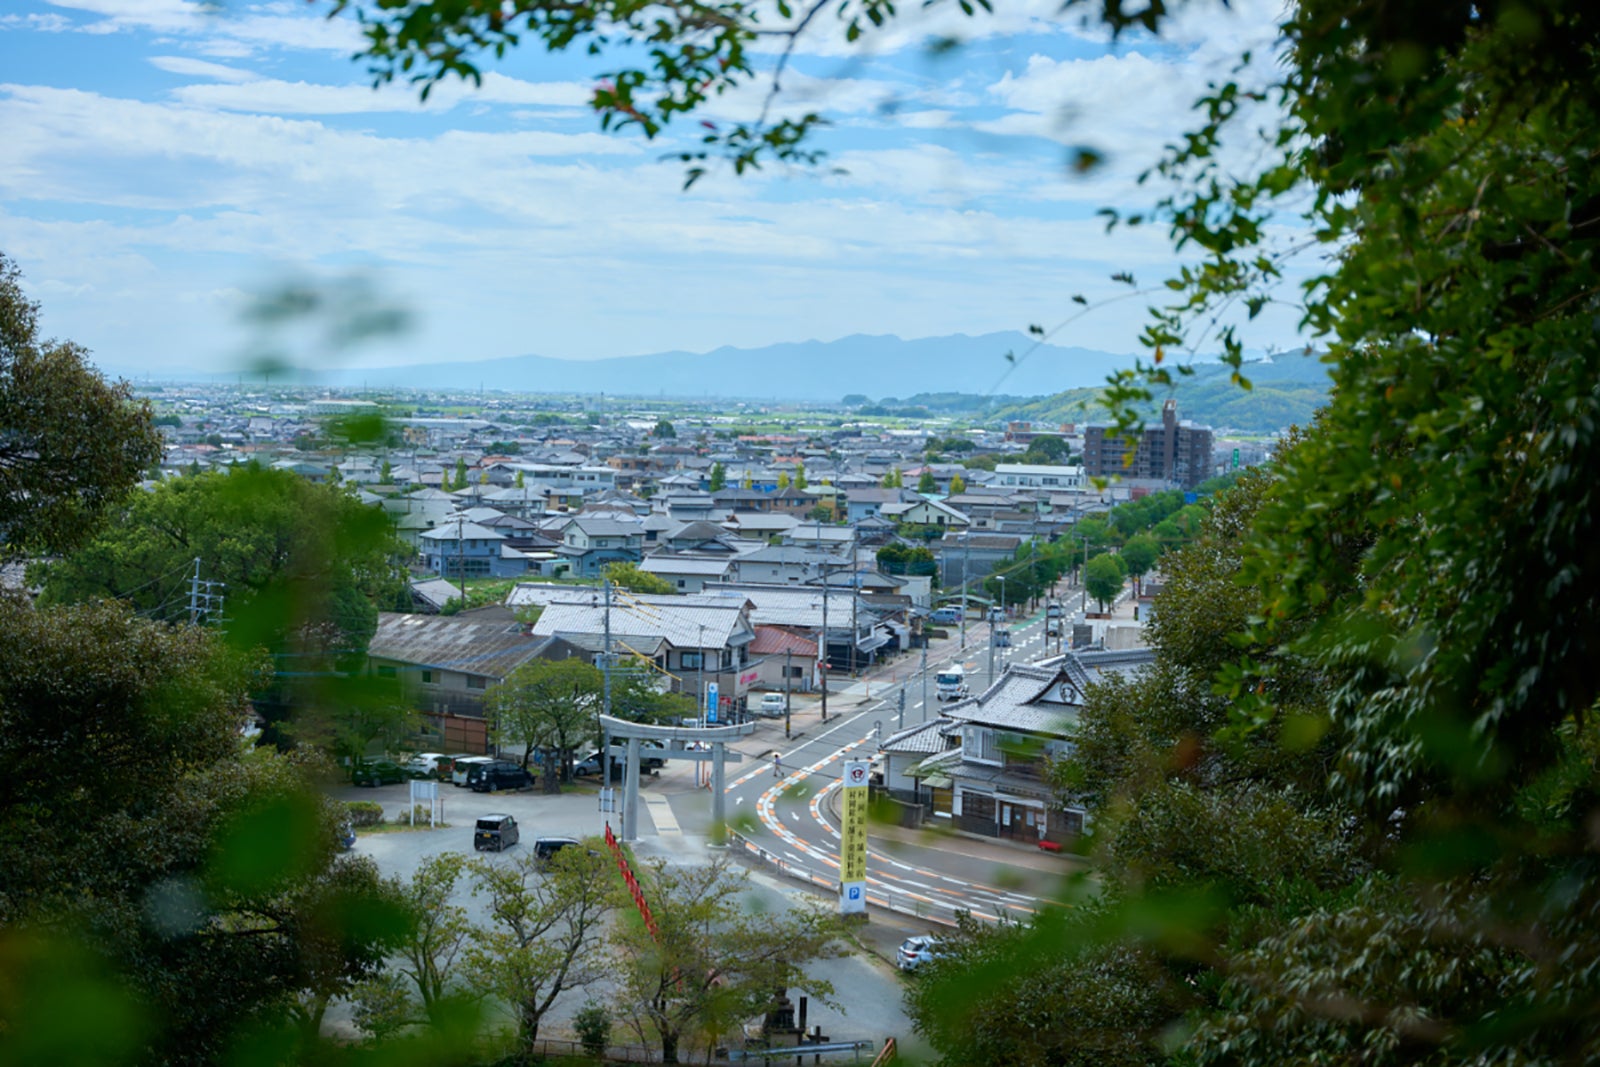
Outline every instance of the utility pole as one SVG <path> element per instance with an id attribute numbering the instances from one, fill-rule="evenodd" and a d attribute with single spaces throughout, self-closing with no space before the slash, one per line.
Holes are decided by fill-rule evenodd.
<path id="1" fill-rule="evenodd" d="M 857 556 L 857 527 L 851 526 L 852 535 L 850 559 L 851 589 L 851 623 L 852 627 L 850 649 L 850 667 L 852 678 L 857 674 L 857 649 L 859 636 L 857 610 L 860 590 L 859 585 L 860 577 Z"/>
<path id="2" fill-rule="evenodd" d="M 465 585 L 464 542 L 464 516 L 458 515 L 458 579 L 460 592 L 461 610 L 465 611 L 468 606 Z"/>
<path id="3" fill-rule="evenodd" d="M 922 717 L 925 723 L 927 719 L 928 677 L 928 667 L 927 658 L 928 654 L 927 635 L 925 630 L 921 653 L 922 691 L 922 706 L 923 710 Z"/>
<path id="4" fill-rule="evenodd" d="M 792 649 L 786 647 L 785 654 L 784 676 L 785 682 L 785 707 L 784 711 L 785 729 L 785 736 L 786 740 L 790 739 L 791 731 L 792 683 L 791 667 Z"/>
<path id="5" fill-rule="evenodd" d="M 898 715 L 897 730 L 904 730 L 905 705 L 906 697 L 904 685 L 899 689 L 898 700 Z"/>
<path id="6" fill-rule="evenodd" d="M 818 658 L 821 686 L 821 721 L 826 724 L 827 718 L 828 676 L 827 671 L 828 649 L 828 617 L 829 577 L 825 562 L 822 567 L 823 586 L 822 607 L 822 626 L 818 648 Z"/>
<path id="7" fill-rule="evenodd" d="M 189 610 L 189 621 L 191 626 L 198 625 L 199 617 L 199 594 L 200 578 L 199 578 L 201 559 L 197 556 L 194 560 L 194 572 L 190 585 Z"/>
<path id="8" fill-rule="evenodd" d="M 967 588 L 970 558 L 970 530 L 964 530 L 962 534 L 963 546 L 963 555 L 961 579 L 962 613 L 959 646 L 963 651 L 966 646 L 967 604 Z"/>

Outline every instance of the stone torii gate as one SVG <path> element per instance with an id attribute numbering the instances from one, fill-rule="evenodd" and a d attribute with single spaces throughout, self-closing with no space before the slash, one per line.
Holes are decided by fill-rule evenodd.
<path id="1" fill-rule="evenodd" d="M 753 734 L 755 723 L 722 726 L 690 727 L 642 724 L 601 714 L 600 721 L 605 739 L 603 781 L 609 786 L 611 778 L 610 765 L 614 757 L 625 757 L 622 841 L 638 841 L 637 820 L 641 741 L 652 740 L 664 743 L 669 758 L 712 763 L 712 797 L 713 845 L 725 845 L 725 764 L 744 762 L 740 753 L 726 751 L 727 742 Z M 710 751 L 687 749 L 689 743 L 710 744 Z M 614 741 L 626 741 L 625 749 L 615 750 L 612 746 Z"/>

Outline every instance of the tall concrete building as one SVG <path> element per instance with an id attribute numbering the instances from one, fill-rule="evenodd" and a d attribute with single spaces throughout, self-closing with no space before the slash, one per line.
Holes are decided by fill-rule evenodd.
<path id="1" fill-rule="evenodd" d="M 1211 429 L 1178 419 L 1175 399 L 1164 402 L 1160 425 L 1146 425 L 1131 464 L 1125 465 L 1127 443 L 1115 435 L 1112 427 L 1088 424 L 1084 430 L 1083 472 L 1090 477 L 1165 481 L 1184 488 L 1192 488 L 1213 474 L 1213 435 Z"/>

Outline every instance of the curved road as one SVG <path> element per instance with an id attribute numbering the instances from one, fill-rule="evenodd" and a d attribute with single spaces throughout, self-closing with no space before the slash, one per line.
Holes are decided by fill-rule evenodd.
<path id="1" fill-rule="evenodd" d="M 816 734 L 780 749 L 782 776 L 774 775 L 770 752 L 727 785 L 729 817 L 751 850 L 790 873 L 831 891 L 837 887 L 839 831 L 827 800 L 837 787 L 844 759 L 869 759 L 877 752 L 880 728 L 884 737 L 897 729 L 899 690 L 905 689 L 905 721 L 907 726 L 939 715 L 929 678 L 930 708 L 922 704 L 923 679 L 920 670 L 901 684 L 887 687 L 872 704 L 841 713 Z M 867 874 L 868 903 L 948 922 L 962 909 L 986 921 L 1025 918 L 1047 903 L 1049 893 L 1065 870 L 1055 865 L 998 864 L 991 856 L 975 856 L 968 840 L 953 836 L 935 845 L 906 843 L 869 830 Z M 965 664 L 975 694 L 989 684 L 989 625 L 969 625 L 967 648 L 929 657 L 929 675 L 953 661 Z M 994 669 L 997 674 L 1008 660 L 1028 661 L 1046 656 L 1043 613 L 1011 623 L 1012 647 L 994 649 Z M 1069 605 L 1067 624 L 1078 613 Z"/>

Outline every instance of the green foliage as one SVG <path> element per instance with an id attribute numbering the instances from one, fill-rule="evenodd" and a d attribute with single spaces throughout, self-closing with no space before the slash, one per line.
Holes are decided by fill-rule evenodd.
<path id="1" fill-rule="evenodd" d="M 473 931 L 465 962 L 471 981 L 479 992 L 493 995 L 508 1004 L 517 1021 L 519 1044 L 525 1057 L 535 1054 L 542 1020 L 564 992 L 582 988 L 608 975 L 609 969 L 597 951 L 607 917 L 619 899 L 614 867 L 598 841 L 591 839 L 587 846 L 564 848 L 544 862 L 527 849 L 509 863 L 477 860 L 470 863 L 475 892 L 486 897 L 491 924 Z"/>
<path id="2" fill-rule="evenodd" d="M 0 253 L 0 558 L 30 552 L 62 552 L 82 543 L 95 532 L 103 515 L 116 505 L 162 457 L 164 448 L 147 403 L 135 403 L 126 383 L 110 384 L 87 363 L 87 351 L 69 342 L 51 342 L 38 337 L 37 306 L 23 296 L 18 269 Z"/>
<path id="3" fill-rule="evenodd" d="M 805 490 L 808 484 L 805 471 L 803 465 L 796 468 L 793 485 L 796 490 Z"/>
<path id="4" fill-rule="evenodd" d="M 876 552 L 876 560 L 880 570 L 889 575 L 932 575 L 937 573 L 937 560 L 930 549 L 922 545 L 915 546 L 896 540 L 885 545 Z"/>
<path id="5" fill-rule="evenodd" d="M 675 439 L 677 435 L 675 428 L 671 422 L 663 418 L 664 419 L 660 419 L 652 431 L 652 436 L 661 439 Z"/>
<path id="6" fill-rule="evenodd" d="M 793 987 L 822 999 L 833 993 L 830 983 L 807 975 L 803 969 L 810 961 L 835 955 L 834 941 L 841 931 L 836 917 L 800 902 L 784 913 L 763 912 L 742 899 L 745 876 L 733 873 L 724 857 L 705 865 L 679 866 L 654 858 L 635 871 L 660 929 L 655 937 L 630 913 L 614 929 L 609 942 L 615 956 L 613 976 L 619 1011 L 660 1042 L 664 1062 L 676 1064 L 683 1042 L 699 1037 L 714 1045 L 726 1042 L 744 1021 L 770 1010 L 779 991 Z"/>
<path id="7" fill-rule="evenodd" d="M 374 969 L 404 927 L 403 918 L 383 893 L 371 861 L 337 854 L 341 810 L 318 797 L 312 782 L 325 766 L 242 745 L 238 733 L 249 671 L 208 632 L 153 624 L 111 603 L 37 609 L 11 598 L 0 614 L 0 755 L 10 769 L 0 787 L 0 952 L 8 980 L 0 990 L 0 1060 L 29 1063 L 46 1051 L 126 1063 L 217 1063 L 240 1040 L 259 1038 L 312 1053 L 326 1005 Z M 78 1035 L 85 1010 L 95 1011 L 92 1036 Z"/>
<path id="8" fill-rule="evenodd" d="M 374 801 L 348 801 L 344 805 L 352 826 L 356 828 L 368 828 L 380 825 L 384 822 L 384 814 L 382 805 Z"/>
<path id="9" fill-rule="evenodd" d="M 1049 434 L 1036 437 L 1029 444 L 1019 461 L 1026 464 L 1061 465 L 1070 462 L 1071 456 L 1070 448 L 1063 438 Z"/>
<path id="10" fill-rule="evenodd" d="M 720 491 L 726 487 L 726 471 L 722 463 L 718 462 L 711 467 L 709 477 L 709 490 L 713 492 Z"/>
<path id="11" fill-rule="evenodd" d="M 1120 558 L 1114 554 L 1102 554 L 1091 558 L 1084 570 L 1084 584 L 1089 596 L 1099 602 L 1102 611 L 1106 610 L 1106 606 L 1115 599 L 1122 589 L 1126 574 Z"/>
<path id="12" fill-rule="evenodd" d="M 523 746 L 522 767 L 528 767 L 535 749 L 543 750 L 544 791 L 559 792 L 559 781 L 569 779 L 573 749 L 595 737 L 603 683 L 600 670 L 578 659 L 552 660 L 532 659 L 515 669 L 502 681 L 487 688 L 483 702 L 493 724 L 491 733 L 498 747 Z"/>
<path id="13" fill-rule="evenodd" d="M 627 561 L 616 561 L 605 566 L 604 575 L 616 586 L 641 594 L 667 595 L 677 592 L 668 580 L 658 575 L 642 570 L 638 564 Z"/>
<path id="14" fill-rule="evenodd" d="M 598 1058 L 603 1056 L 609 1044 L 613 1023 L 611 1014 L 602 1003 L 590 1001 L 573 1016 L 573 1028 L 578 1037 L 579 1043 L 589 1057 Z"/>
<path id="15" fill-rule="evenodd" d="M 1161 545 L 1152 535 L 1140 533 L 1130 538 L 1119 551 L 1119 556 L 1128 575 L 1134 579 L 1137 584 L 1154 566 L 1161 551 Z"/>
<path id="16" fill-rule="evenodd" d="M 932 494 L 938 492 L 938 484 L 932 471 L 925 469 L 919 479 L 917 487 L 918 492 L 924 494 Z"/>
<path id="17" fill-rule="evenodd" d="M 966 481 L 959 475 L 955 475 L 951 479 L 949 492 L 951 496 L 963 493 L 966 489 Z"/>

